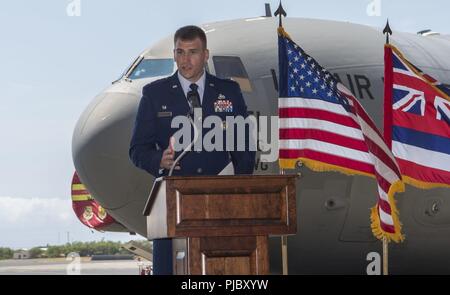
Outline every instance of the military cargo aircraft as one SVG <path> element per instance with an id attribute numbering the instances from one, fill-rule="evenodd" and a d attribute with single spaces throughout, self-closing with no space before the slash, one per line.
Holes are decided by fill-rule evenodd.
<path id="1" fill-rule="evenodd" d="M 80 117 L 73 134 L 72 150 L 75 167 L 80 179 L 94 199 L 127 231 L 146 236 L 146 220 L 142 213 L 154 179 L 151 175 L 135 167 L 129 159 L 128 150 L 134 122 L 143 86 L 177 71 L 173 56 L 173 36 L 168 36 L 142 52 L 126 70 L 123 75 L 95 97 Z M 298 234 L 288 237 L 289 274 L 366 274 L 369 252 L 382 252 L 381 243 L 372 234 L 369 221 L 370 209 L 377 201 L 376 185 L 373 179 L 358 176 L 352 177 L 337 173 L 317 173 L 300 166 L 294 173 L 300 172 L 301 176 L 297 182 L 297 200 Z M 282 23 L 292 39 L 353 92 L 381 130 L 383 103 L 383 47 L 385 39 L 381 29 L 345 22 L 287 17 Z M 209 72 L 222 78 L 231 78 L 239 83 L 249 110 L 254 116 L 277 116 L 278 63 L 277 34 L 278 19 L 268 16 L 205 24 L 201 26 L 207 34 L 210 57 L 206 68 Z M 450 189 L 420 190 L 407 185 L 405 193 L 395 196 L 406 240 L 399 244 L 390 243 L 389 265 L 391 274 L 450 274 L 450 222 Z M 427 31 L 416 34 L 394 32 L 390 39 L 412 63 L 444 84 L 450 84 L 450 36 Z M 270 237 L 270 260 L 272 273 L 281 273 L 280 237 Z M 262 162 L 258 151 L 254 174 L 279 174 L 278 162 Z"/>

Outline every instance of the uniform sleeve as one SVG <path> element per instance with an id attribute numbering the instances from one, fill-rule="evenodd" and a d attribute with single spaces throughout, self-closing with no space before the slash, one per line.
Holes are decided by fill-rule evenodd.
<path id="1" fill-rule="evenodd" d="M 254 170 L 255 161 L 255 157 L 256 151 L 249 149 L 253 146 L 257 146 L 254 142 L 250 145 L 250 140 L 255 140 L 250 137 L 250 129 L 246 126 L 245 137 L 245 151 L 238 151 L 235 148 L 234 151 L 230 152 L 233 165 L 234 166 L 235 174 L 252 174 Z M 235 104 L 235 116 L 242 116 L 243 118 L 247 118 L 249 114 L 248 114 L 246 105 L 240 89 L 239 84 L 233 82 L 233 87 L 235 87 L 233 93 L 236 93 L 234 104 Z M 238 133 L 235 129 L 235 137 Z M 237 138 L 235 138 L 235 143 L 237 142 Z"/>
<path id="2" fill-rule="evenodd" d="M 158 149 L 156 133 L 157 128 L 156 123 L 156 112 L 154 106 L 145 90 L 144 91 L 138 109 L 136 118 L 129 150 L 129 157 L 135 166 L 148 172 L 156 177 L 159 176 L 160 163 L 162 156 L 162 151 Z"/>

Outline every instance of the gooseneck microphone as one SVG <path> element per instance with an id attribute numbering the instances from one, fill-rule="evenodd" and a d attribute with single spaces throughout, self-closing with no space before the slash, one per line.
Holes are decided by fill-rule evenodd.
<path id="1" fill-rule="evenodd" d="M 183 151 L 175 160 L 172 165 L 171 169 L 169 171 L 168 176 L 172 175 L 174 169 L 183 156 L 189 151 L 190 151 L 195 142 L 197 141 L 199 134 L 198 130 L 194 122 L 195 118 L 194 117 L 195 109 L 197 108 L 201 108 L 199 95 L 198 90 L 197 92 L 198 86 L 194 83 L 193 82 L 190 86 L 190 90 L 187 94 L 187 98 L 189 106 L 189 113 L 187 117 L 193 127 L 194 131 L 194 139 L 190 143 Z"/>

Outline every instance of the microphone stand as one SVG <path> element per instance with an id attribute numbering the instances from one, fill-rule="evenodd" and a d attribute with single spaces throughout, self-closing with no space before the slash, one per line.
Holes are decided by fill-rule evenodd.
<path id="1" fill-rule="evenodd" d="M 193 127 L 194 131 L 194 139 L 190 143 L 183 151 L 175 160 L 172 165 L 171 169 L 169 171 L 168 176 L 171 176 L 173 172 L 174 169 L 183 156 L 187 153 L 198 139 L 199 133 L 197 128 L 191 116 L 192 115 L 189 115 L 187 116 L 190 122 Z"/>

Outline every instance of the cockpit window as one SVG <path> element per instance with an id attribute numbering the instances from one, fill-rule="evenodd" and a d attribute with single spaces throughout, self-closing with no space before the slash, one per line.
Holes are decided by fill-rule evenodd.
<path id="1" fill-rule="evenodd" d="M 166 76 L 172 74 L 174 71 L 174 63 L 173 59 L 143 59 L 135 68 L 131 73 L 128 78 L 133 80 L 134 79 L 139 79 L 160 76 Z"/>
<path id="2" fill-rule="evenodd" d="M 244 66 L 240 58 L 235 56 L 213 56 L 213 61 L 216 73 L 219 78 L 228 78 L 238 82 L 240 86 L 242 91 L 247 92 L 252 92 L 252 87 L 248 75 Z"/>
<path id="3" fill-rule="evenodd" d="M 217 76 L 221 78 L 230 78 L 235 77 L 244 78 L 248 78 L 248 76 L 240 58 L 233 56 L 213 56 L 213 60 Z"/>

